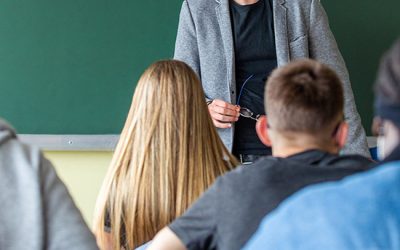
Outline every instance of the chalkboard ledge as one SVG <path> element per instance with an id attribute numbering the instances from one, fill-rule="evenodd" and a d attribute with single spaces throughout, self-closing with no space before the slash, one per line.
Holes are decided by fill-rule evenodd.
<path id="1" fill-rule="evenodd" d="M 24 142 L 28 144 L 36 146 L 46 151 L 112 151 L 114 150 L 119 138 L 119 135 L 39 135 L 25 134 L 21 134 L 17 136 Z M 377 146 L 376 137 L 368 137 L 368 144 L 371 149 Z"/>
<path id="2" fill-rule="evenodd" d="M 25 143 L 31 145 L 36 146 L 43 150 L 48 151 L 112 151 L 114 150 L 119 138 L 119 135 L 43 135 L 23 134 L 19 134 L 18 137 Z"/>

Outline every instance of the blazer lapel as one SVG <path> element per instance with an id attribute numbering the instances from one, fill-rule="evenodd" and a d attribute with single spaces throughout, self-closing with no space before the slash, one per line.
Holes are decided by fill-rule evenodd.
<path id="1" fill-rule="evenodd" d="M 229 6 L 229 0 L 214 0 L 217 2 L 216 11 L 218 21 L 220 29 L 225 54 L 227 71 L 228 88 L 231 90 L 235 88 L 233 79 L 234 65 L 234 51 L 233 38 Z M 215 66 L 218 67 L 218 65 Z M 230 100 L 233 101 L 235 100 Z"/>
<path id="2" fill-rule="evenodd" d="M 274 23 L 275 33 L 276 48 L 277 56 L 278 66 L 282 66 L 290 61 L 289 54 L 289 48 L 287 22 L 287 9 L 284 5 L 286 0 L 273 0 Z"/>

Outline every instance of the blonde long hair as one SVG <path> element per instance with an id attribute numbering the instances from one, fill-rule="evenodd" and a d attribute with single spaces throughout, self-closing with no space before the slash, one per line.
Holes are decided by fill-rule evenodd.
<path id="1" fill-rule="evenodd" d="M 94 228 L 100 247 L 105 249 L 108 244 L 104 226 L 106 219 L 110 222 L 111 230 L 112 248 L 118 250 L 122 247 L 133 249 L 152 239 L 158 231 L 182 214 L 213 182 L 219 176 L 235 167 L 237 162 L 224 146 L 219 137 L 209 115 L 201 84 L 195 74 L 185 63 L 173 60 L 158 61 L 150 66 L 141 77 L 137 85 L 129 113 L 120 138 L 97 200 L 94 224 Z M 123 234 L 126 242 L 122 242 L 120 238 Z"/>

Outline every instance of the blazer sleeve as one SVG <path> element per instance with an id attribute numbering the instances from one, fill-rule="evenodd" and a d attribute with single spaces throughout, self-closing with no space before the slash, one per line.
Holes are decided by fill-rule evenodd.
<path id="1" fill-rule="evenodd" d="M 360 154 L 370 158 L 369 148 L 367 144 L 366 135 L 361 123 L 361 119 L 356 107 L 348 73 L 344 60 L 340 52 L 333 34 L 330 29 L 327 15 L 320 2 L 320 0 L 312 0 L 311 5 L 310 14 L 309 35 L 310 57 L 323 63 L 329 66 L 337 72 L 343 83 L 344 97 L 345 101 L 344 106 L 344 110 L 345 118 L 349 125 L 349 133 L 347 143 L 342 153 L 349 154 Z"/>
<path id="2" fill-rule="evenodd" d="M 185 0 L 182 5 L 180 15 L 179 22 L 175 47 L 174 59 L 182 61 L 189 65 L 201 79 L 200 70 L 200 64 L 198 48 L 197 42 L 196 29 L 191 11 L 190 11 L 188 2 Z"/>

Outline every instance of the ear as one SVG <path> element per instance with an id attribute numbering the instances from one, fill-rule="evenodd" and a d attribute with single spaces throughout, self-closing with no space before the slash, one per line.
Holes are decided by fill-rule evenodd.
<path id="1" fill-rule="evenodd" d="M 266 116 L 264 115 L 259 117 L 257 122 L 256 125 L 256 131 L 259 138 L 263 144 L 269 147 L 273 146 L 272 145 L 269 135 L 268 121 Z"/>
<path id="2" fill-rule="evenodd" d="M 339 127 L 335 135 L 335 140 L 340 150 L 341 149 L 345 146 L 345 145 L 347 141 L 348 133 L 349 126 L 348 125 L 346 122 L 342 122 L 339 126 Z"/>

